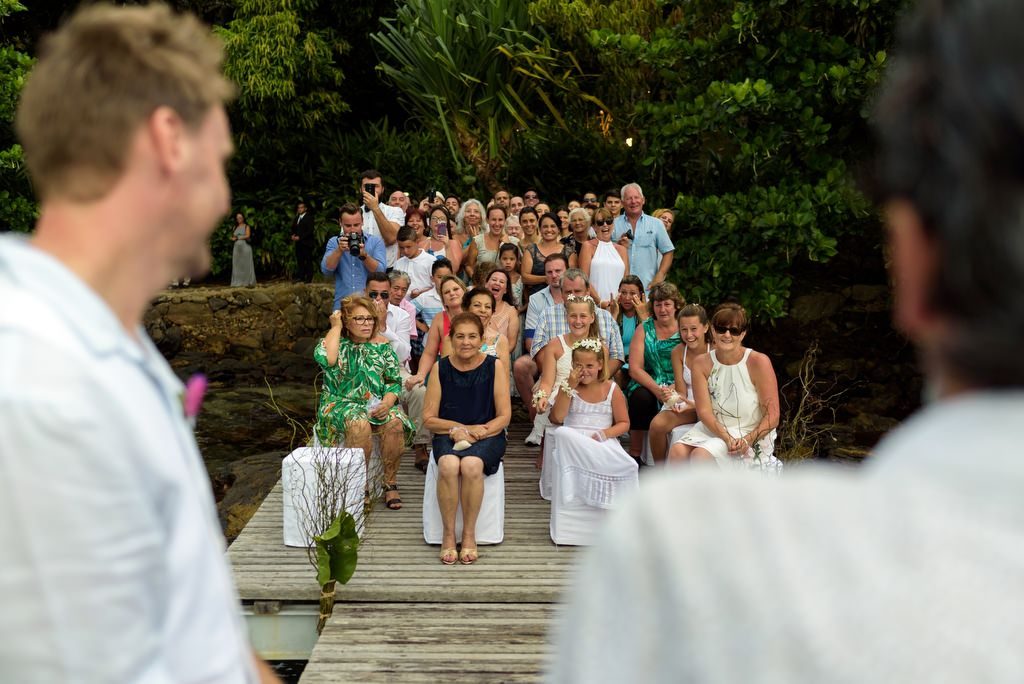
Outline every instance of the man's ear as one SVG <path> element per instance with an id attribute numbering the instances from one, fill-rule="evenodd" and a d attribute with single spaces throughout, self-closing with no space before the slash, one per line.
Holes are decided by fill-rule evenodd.
<path id="1" fill-rule="evenodd" d="M 935 243 L 926 233 L 920 215 L 910 202 L 905 200 L 892 200 L 884 208 L 884 215 L 888 230 L 888 238 L 891 251 L 891 274 L 894 290 L 894 323 L 901 331 L 917 343 L 931 336 L 938 323 L 936 313 L 931 306 L 931 293 L 934 287 L 939 266 L 939 251 Z"/>
<path id="2" fill-rule="evenodd" d="M 185 148 L 186 139 L 184 123 L 178 114 L 171 107 L 161 106 L 154 110 L 147 121 L 147 132 L 156 155 L 159 167 L 164 173 L 170 173 L 180 168 L 183 164 L 186 155 Z"/>

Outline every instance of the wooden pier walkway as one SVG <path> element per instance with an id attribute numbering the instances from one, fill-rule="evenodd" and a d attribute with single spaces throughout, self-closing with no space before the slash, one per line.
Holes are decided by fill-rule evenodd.
<path id="1" fill-rule="evenodd" d="M 505 532 L 503 544 L 480 546 L 480 560 L 472 566 L 444 566 L 438 561 L 439 547 L 424 543 L 421 518 L 424 476 L 413 467 L 410 455 L 404 457 L 398 480 L 404 505 L 400 511 L 385 510 L 379 502 L 369 521 L 355 574 L 347 585 L 338 587 L 336 607 L 312 653 L 300 682 L 405 681 L 538 681 L 548 658 L 547 633 L 578 550 L 573 547 L 557 547 L 551 542 L 548 529 L 550 505 L 538 496 L 538 471 L 534 469 L 535 448 L 524 446 L 527 426 L 512 425 L 505 460 Z M 289 603 L 315 603 L 320 591 L 304 551 L 282 545 L 282 496 L 278 484 L 228 552 L 243 603 L 268 600 Z"/>

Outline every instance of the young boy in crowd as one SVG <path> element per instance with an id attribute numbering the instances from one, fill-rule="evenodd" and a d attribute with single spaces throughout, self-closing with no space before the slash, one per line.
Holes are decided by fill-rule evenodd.
<path id="1" fill-rule="evenodd" d="M 421 248 L 417 241 L 414 229 L 408 226 L 404 226 L 398 231 L 397 240 L 400 257 L 395 261 L 394 269 L 405 272 L 409 275 L 411 282 L 408 298 L 413 299 L 426 292 L 435 288 L 435 284 L 432 280 L 433 274 L 433 267 L 437 260 L 434 256 Z"/>

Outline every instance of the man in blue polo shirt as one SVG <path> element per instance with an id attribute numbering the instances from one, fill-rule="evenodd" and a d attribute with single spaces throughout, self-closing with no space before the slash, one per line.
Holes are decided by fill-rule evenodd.
<path id="1" fill-rule="evenodd" d="M 368 273 L 377 271 L 384 272 L 386 263 L 386 249 L 384 241 L 375 235 L 367 235 L 363 233 L 363 218 L 361 210 L 353 204 L 346 204 L 341 207 L 341 215 L 339 221 L 342 231 L 341 235 L 333 237 L 329 240 L 321 263 L 321 270 L 326 275 L 334 275 L 335 281 L 334 309 L 338 309 L 343 298 L 351 294 L 365 292 Z M 354 253 L 350 245 L 355 245 L 358 240 L 358 253 Z"/>
<path id="2" fill-rule="evenodd" d="M 629 272 L 640 278 L 646 291 L 654 285 L 664 281 L 672 262 L 675 248 L 663 223 L 652 216 L 643 212 L 645 199 L 641 187 L 636 183 L 630 183 L 622 187 L 621 194 L 623 212 L 615 219 L 613 238 L 629 250 Z"/>

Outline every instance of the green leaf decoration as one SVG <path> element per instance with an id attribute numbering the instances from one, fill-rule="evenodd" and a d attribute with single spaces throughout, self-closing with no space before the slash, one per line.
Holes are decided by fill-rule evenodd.
<path id="1" fill-rule="evenodd" d="M 332 580 L 345 585 L 353 575 L 357 565 L 359 541 L 354 517 L 346 511 L 342 511 L 323 534 L 314 537 L 317 553 L 317 581 L 322 586 Z"/>

